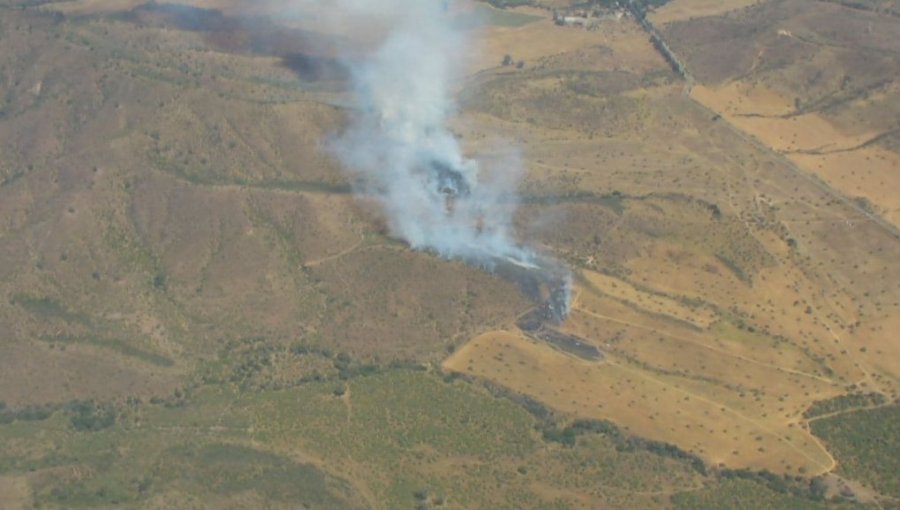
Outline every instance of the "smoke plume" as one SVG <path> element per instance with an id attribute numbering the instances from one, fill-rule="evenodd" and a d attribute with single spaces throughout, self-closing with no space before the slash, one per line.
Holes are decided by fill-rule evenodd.
<path id="1" fill-rule="evenodd" d="M 447 126 L 455 112 L 451 88 L 461 74 L 459 64 L 469 52 L 467 34 L 455 27 L 443 1 L 435 0 L 405 1 L 339 0 L 339 10 L 349 18 L 370 15 L 384 23 L 384 34 L 376 49 L 360 58 L 347 58 L 356 106 L 350 126 L 332 143 L 331 150 L 354 175 L 368 197 L 377 197 L 385 212 L 392 234 L 404 239 L 414 249 L 431 251 L 445 258 L 460 259 L 518 281 L 527 292 L 545 304 L 549 317 L 560 319 L 568 313 L 569 273 L 565 266 L 541 256 L 515 241 L 512 224 L 517 184 L 522 164 L 512 155 L 498 165 L 465 156 L 459 142 Z"/>

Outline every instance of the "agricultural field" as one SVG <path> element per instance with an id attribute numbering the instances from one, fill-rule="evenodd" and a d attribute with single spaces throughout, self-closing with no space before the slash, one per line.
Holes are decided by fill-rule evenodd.
<path id="1" fill-rule="evenodd" d="M 527 325 L 544 306 L 527 285 L 481 267 L 415 250 L 392 232 L 387 214 L 333 155 L 332 140 L 355 113 L 348 68 L 333 48 L 363 59 L 389 27 L 391 20 L 344 18 L 336 25 L 309 0 L 292 4 L 227 0 L 72 0 L 60 2 L 0 0 L 0 508 L 691 509 L 879 509 L 900 506 L 897 483 L 900 297 L 900 19 L 895 1 L 701 0 L 635 2 L 642 19 L 598 1 L 589 26 L 554 22 L 553 14 L 586 9 L 564 0 L 521 2 L 448 1 L 445 16 L 471 36 L 456 79 L 447 85 L 459 105 L 449 127 L 465 153 L 490 170 L 514 160 L 518 188 L 506 199 L 517 241 L 572 270 L 571 308 L 564 321 Z"/>

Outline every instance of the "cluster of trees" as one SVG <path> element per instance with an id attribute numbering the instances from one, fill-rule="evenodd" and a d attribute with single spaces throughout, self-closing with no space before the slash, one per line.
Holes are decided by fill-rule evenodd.
<path id="1" fill-rule="evenodd" d="M 355 359 L 349 354 L 299 341 L 287 347 L 266 341 L 262 338 L 246 338 L 231 341 L 220 354 L 221 363 L 210 365 L 202 374 L 200 380 L 203 384 L 235 383 L 244 391 L 277 390 L 304 384 L 335 380 L 344 381 L 357 377 L 366 376 L 392 369 L 425 370 L 426 366 L 414 361 L 395 360 L 389 363 L 384 363 Z M 313 363 L 313 368 L 290 380 L 279 380 L 279 361 L 284 356 L 303 358 L 307 356 L 319 359 L 325 363 Z"/>
<path id="2" fill-rule="evenodd" d="M 89 400 L 72 402 L 68 407 L 67 411 L 70 416 L 70 422 L 75 430 L 82 431 L 97 431 L 111 427 L 115 422 L 117 413 L 114 407 L 110 404 L 99 404 Z"/>
<path id="3" fill-rule="evenodd" d="M 367 363 L 363 364 L 354 363 L 349 354 L 343 353 L 339 353 L 333 360 L 333 364 L 338 372 L 338 378 L 342 380 L 347 380 L 359 376 L 371 375 L 377 373 L 380 368 L 376 365 Z"/>
<path id="4" fill-rule="evenodd" d="M 18 409 L 13 409 L 7 406 L 5 402 L 0 401 L 0 425 L 7 424 L 17 421 L 41 421 L 49 418 L 56 412 L 61 410 L 69 414 L 70 422 L 74 429 L 80 431 L 93 431 L 100 430 L 110 427 L 115 423 L 117 413 L 113 404 L 98 404 L 91 400 L 77 400 L 62 404 L 31 405 Z"/>
<path id="5" fill-rule="evenodd" d="M 514 65 L 518 69 L 522 69 L 526 63 L 521 60 L 516 62 L 510 54 L 506 54 L 501 62 L 501 66 L 507 66 Z"/>
<path id="6" fill-rule="evenodd" d="M 801 476 L 779 475 L 766 470 L 755 471 L 747 469 L 723 469 L 716 472 L 717 477 L 721 479 L 741 479 L 750 480 L 765 486 L 774 491 L 783 494 L 788 494 L 818 501 L 824 500 L 827 490 L 827 485 L 823 477 L 814 477 L 808 480 Z"/>
<path id="7" fill-rule="evenodd" d="M 532 0 L 486 0 L 489 4 L 496 8 L 501 9 L 512 7 L 515 7 L 533 4 Z"/>
<path id="8" fill-rule="evenodd" d="M 5 402 L 0 401 L 0 425 L 8 424 L 17 421 L 41 421 L 50 417 L 56 409 L 56 406 L 48 404 L 42 405 L 31 405 L 18 409 L 9 408 Z"/>
<path id="9" fill-rule="evenodd" d="M 515 393 L 501 387 L 488 384 L 488 389 L 498 396 L 511 399 L 519 403 L 539 421 L 537 427 L 545 441 L 558 443 L 573 448 L 578 448 L 578 437 L 587 434 L 600 434 L 613 441 L 616 450 L 621 452 L 644 451 L 688 463 L 699 475 L 720 479 L 743 479 L 753 481 L 781 494 L 788 494 L 820 502 L 826 497 L 827 485 L 822 477 L 805 478 L 801 476 L 781 475 L 766 470 L 734 469 L 708 466 L 699 456 L 684 450 L 673 444 L 627 435 L 613 422 L 606 420 L 576 420 L 564 426 L 560 425 L 554 413 L 542 404 L 526 396 Z"/>
<path id="10" fill-rule="evenodd" d="M 634 451 L 646 451 L 654 454 L 688 463 L 695 471 L 704 476 L 710 476 L 720 479 L 745 479 L 761 484 L 776 492 L 819 501 L 824 499 L 827 491 L 827 485 L 822 477 L 807 479 L 801 476 L 779 475 L 767 470 L 733 469 L 710 469 L 701 458 L 672 444 L 623 434 L 614 423 L 604 420 L 577 420 L 566 426 L 561 428 L 551 423 L 543 423 L 542 428 L 542 436 L 547 441 L 555 442 L 571 447 L 577 447 L 577 437 L 586 434 L 602 434 L 613 441 L 617 451 L 623 452 Z"/>
<path id="11" fill-rule="evenodd" d="M 803 414 L 804 418 L 810 419 L 819 416 L 855 409 L 878 406 L 886 404 L 889 400 L 883 394 L 875 392 L 868 393 L 856 393 L 838 396 L 833 398 L 814 402 Z"/>
<path id="12" fill-rule="evenodd" d="M 577 437 L 586 434 L 601 434 L 614 441 L 616 450 L 621 452 L 638 451 L 647 451 L 657 455 L 687 462 L 694 470 L 703 475 L 709 475 L 707 467 L 703 460 L 691 453 L 687 452 L 672 444 L 631 436 L 624 435 L 615 423 L 605 420 L 577 420 L 565 427 L 559 428 L 552 424 L 546 424 L 542 429 L 542 435 L 545 440 L 555 442 L 573 447 L 577 445 Z"/>

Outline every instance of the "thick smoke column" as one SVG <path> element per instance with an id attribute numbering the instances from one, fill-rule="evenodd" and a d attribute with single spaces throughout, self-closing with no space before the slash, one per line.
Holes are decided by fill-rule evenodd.
<path id="1" fill-rule="evenodd" d="M 459 74 L 456 65 L 467 52 L 465 35 L 454 28 L 443 1 L 399 2 L 399 8 L 391 9 L 397 2 L 346 0 L 337 3 L 353 14 L 380 7 L 391 14 L 387 35 L 375 52 L 362 60 L 349 63 L 357 106 L 351 125 L 332 145 L 333 152 L 347 168 L 359 177 L 367 195 L 377 197 L 385 210 L 392 233 L 408 242 L 412 248 L 432 251 L 446 258 L 458 258 L 515 279 L 533 296 L 547 302 L 548 315 L 559 320 L 568 313 L 569 273 L 564 266 L 539 256 L 516 243 L 511 235 L 517 179 L 522 166 L 512 157 L 500 172 L 484 172 L 478 161 L 465 157 L 457 140 L 446 125 L 455 111 L 449 88 Z"/>

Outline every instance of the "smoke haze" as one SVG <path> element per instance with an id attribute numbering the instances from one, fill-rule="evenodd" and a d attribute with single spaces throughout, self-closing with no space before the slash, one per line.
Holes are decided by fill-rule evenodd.
<path id="1" fill-rule="evenodd" d="M 331 151 L 357 179 L 367 196 L 376 196 L 385 211 L 392 234 L 404 239 L 414 249 L 431 251 L 445 258 L 456 258 L 515 279 L 536 299 L 556 301 L 551 315 L 561 319 L 568 311 L 569 272 L 563 265 L 544 258 L 515 242 L 512 225 L 517 185 L 522 166 L 515 154 L 491 165 L 466 157 L 447 123 L 456 114 L 450 88 L 460 75 L 463 56 L 470 52 L 466 33 L 455 27 L 442 1 L 340 0 L 331 22 L 345 20 L 349 23 L 370 16 L 385 31 L 375 50 L 363 57 L 345 59 L 349 67 L 356 107 L 350 126 L 330 146 Z"/>

